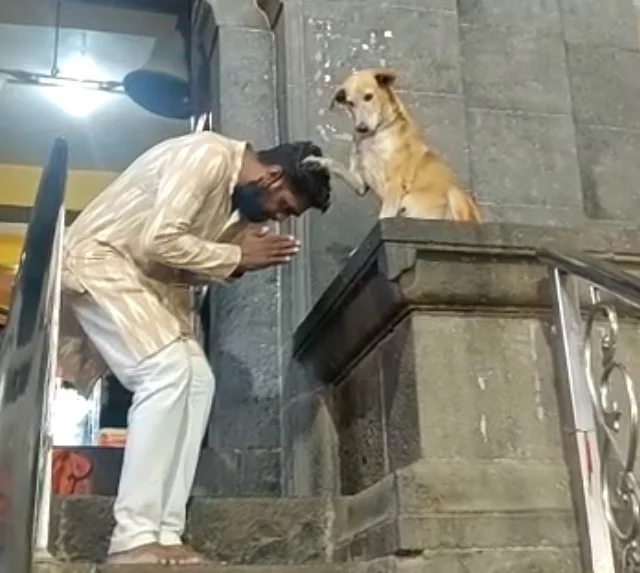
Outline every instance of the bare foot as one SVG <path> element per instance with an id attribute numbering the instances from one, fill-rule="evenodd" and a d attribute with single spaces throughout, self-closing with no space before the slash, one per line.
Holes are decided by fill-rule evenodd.
<path id="1" fill-rule="evenodd" d="M 165 562 L 164 548 L 156 543 L 152 543 L 143 545 L 127 551 L 109 554 L 107 560 L 107 564 L 131 565 L 140 564 L 161 564 Z"/>
<path id="2" fill-rule="evenodd" d="M 207 559 L 188 545 L 170 545 L 162 547 L 164 555 L 165 563 L 172 565 L 190 565 L 207 563 Z"/>

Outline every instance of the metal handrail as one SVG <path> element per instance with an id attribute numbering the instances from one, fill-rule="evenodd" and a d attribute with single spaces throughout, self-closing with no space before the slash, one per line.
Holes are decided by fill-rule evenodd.
<path id="1" fill-rule="evenodd" d="M 608 292 L 635 307 L 640 309 L 640 278 L 629 273 L 612 263 L 584 253 L 563 249 L 562 251 L 550 248 L 543 248 L 538 251 L 538 258 L 544 263 L 591 283 L 600 289 Z"/>
<path id="2" fill-rule="evenodd" d="M 6 324 L 0 344 L 0 573 L 31 573 L 33 547 L 42 499 L 46 495 L 47 457 L 46 419 L 55 373 L 58 328 L 61 248 L 64 218 L 63 203 L 67 171 L 68 150 L 66 142 L 58 138 L 54 144 L 48 163 L 44 168 L 27 230 Z"/>
<path id="3" fill-rule="evenodd" d="M 624 364 L 616 355 L 619 326 L 617 310 L 614 302 L 603 302 L 600 295 L 604 291 L 636 308 L 640 308 L 640 279 L 613 264 L 583 253 L 545 248 L 538 252 L 539 259 L 549 266 L 554 315 L 555 339 L 559 370 L 561 405 L 565 425 L 570 428 L 568 457 L 577 512 L 584 570 L 590 573 L 640 573 L 640 485 L 635 474 L 640 436 L 640 412 L 634 383 Z M 581 307 L 576 278 L 589 282 L 592 302 L 586 309 Z M 619 404 L 613 397 L 614 377 L 622 382 L 628 414 L 626 419 Z M 620 432 L 625 421 L 628 427 L 628 437 L 622 440 Z M 600 361 L 594 359 L 594 339 L 599 345 Z M 586 323 L 582 318 L 587 311 Z"/>

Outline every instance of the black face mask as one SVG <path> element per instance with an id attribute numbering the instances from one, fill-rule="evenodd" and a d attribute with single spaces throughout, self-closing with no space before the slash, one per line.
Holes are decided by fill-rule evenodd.
<path id="1" fill-rule="evenodd" d="M 264 210 L 261 204 L 264 192 L 263 188 L 255 183 L 251 183 L 244 185 L 235 187 L 232 198 L 232 207 L 234 211 L 237 210 L 242 218 L 254 223 L 259 223 L 267 221 L 270 217 Z"/>

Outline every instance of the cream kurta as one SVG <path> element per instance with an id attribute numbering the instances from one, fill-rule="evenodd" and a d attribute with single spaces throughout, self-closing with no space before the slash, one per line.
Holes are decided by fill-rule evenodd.
<path id="1" fill-rule="evenodd" d="M 189 285 L 225 281 L 238 265 L 241 253 L 237 242 L 247 225 L 231 214 L 231 195 L 237 181 L 246 144 L 207 131 L 179 137 L 160 143 L 143 154 L 89 205 L 66 231 L 62 275 L 62 305 L 60 351 L 60 364 L 64 378 L 76 384 L 81 391 L 89 392 L 93 383 L 106 369 L 106 365 L 76 321 L 70 306 L 73 296 L 90 295 L 116 324 L 128 346 L 140 360 L 158 351 L 182 335 L 192 336 Z"/>

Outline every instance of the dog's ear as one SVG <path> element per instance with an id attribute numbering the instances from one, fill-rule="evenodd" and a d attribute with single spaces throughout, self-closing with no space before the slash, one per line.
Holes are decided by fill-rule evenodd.
<path id="1" fill-rule="evenodd" d="M 339 88 L 334 94 L 331 100 L 330 107 L 329 109 L 332 110 L 334 109 L 336 104 L 343 105 L 346 101 L 346 92 L 344 88 Z"/>
<path id="2" fill-rule="evenodd" d="M 374 77 L 376 81 L 381 88 L 388 88 L 393 86 L 397 78 L 397 72 L 390 68 L 378 68 L 373 71 Z"/>

